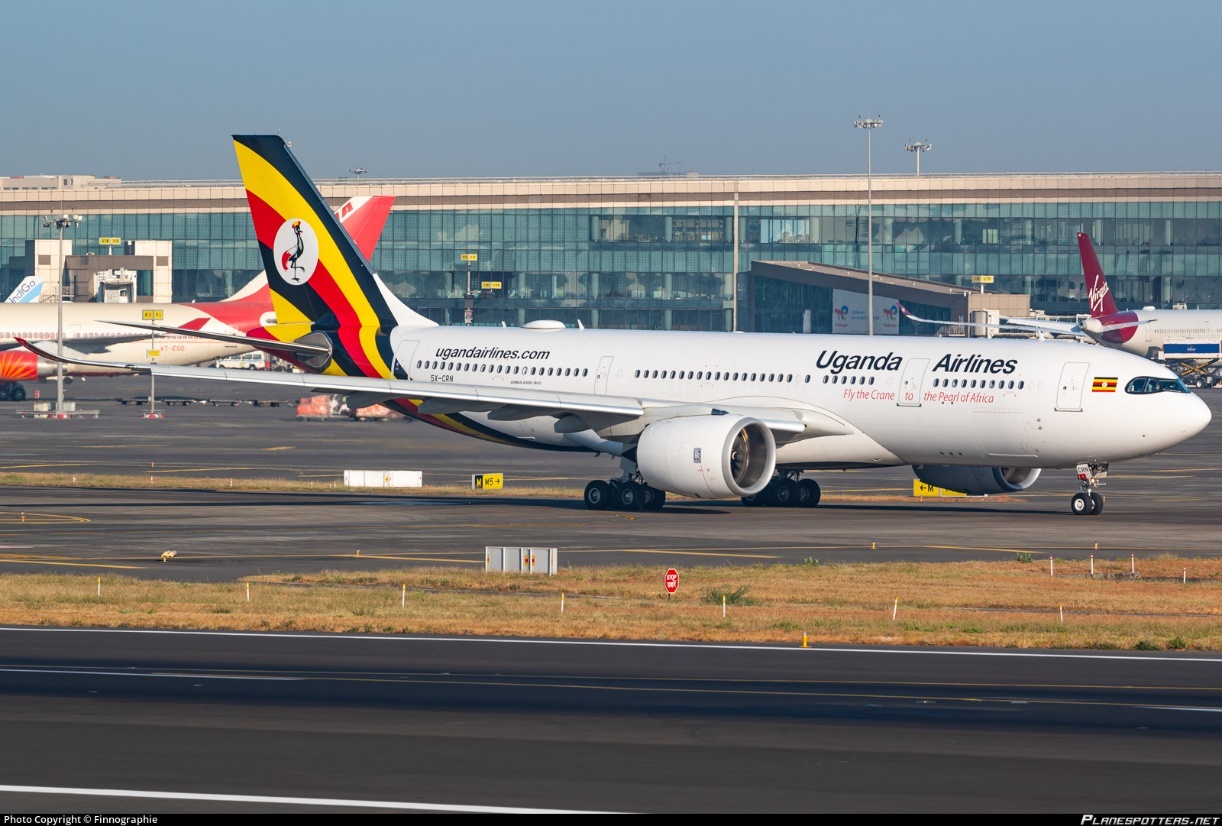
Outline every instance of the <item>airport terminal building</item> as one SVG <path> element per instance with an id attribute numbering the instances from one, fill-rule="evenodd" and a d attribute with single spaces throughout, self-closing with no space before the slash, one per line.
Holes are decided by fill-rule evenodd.
<path id="1" fill-rule="evenodd" d="M 838 268 L 867 270 L 867 183 L 865 175 L 723 177 L 688 174 L 610 178 L 390 180 L 353 178 L 318 182 L 334 205 L 354 195 L 393 195 L 396 201 L 372 264 L 396 293 L 417 310 L 441 323 L 461 324 L 469 302 L 474 323 L 518 325 L 545 318 L 591 327 L 716 330 L 737 329 L 774 332 L 833 331 L 833 290 L 816 276 L 780 278 L 755 262 L 807 262 Z M 1085 293 L 1075 237 L 1080 230 L 1091 234 L 1120 306 L 1222 307 L 1222 173 L 1126 173 L 1005 175 L 889 175 L 873 177 L 873 270 L 976 292 L 973 276 L 994 276 L 989 291 L 1026 295 L 1032 308 L 1056 315 L 1084 312 Z M 29 274 L 44 275 L 51 286 L 62 256 L 73 278 L 75 300 L 99 300 L 103 279 L 89 273 L 127 271 L 135 301 L 211 301 L 231 295 L 262 269 L 242 187 L 236 182 L 140 182 L 75 175 L 0 178 L 0 298 Z M 64 212 L 82 215 L 81 225 L 66 229 L 62 248 L 55 227 L 44 227 L 44 216 Z M 934 306 L 933 317 L 950 317 Z"/>

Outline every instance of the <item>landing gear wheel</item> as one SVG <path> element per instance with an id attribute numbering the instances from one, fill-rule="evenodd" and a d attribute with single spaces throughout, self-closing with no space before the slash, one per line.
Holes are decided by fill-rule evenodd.
<path id="1" fill-rule="evenodd" d="M 1091 515 L 1097 515 L 1102 512 L 1104 505 L 1104 497 L 1097 493 L 1092 491 L 1090 494 L 1092 505 Z"/>
<path id="2" fill-rule="evenodd" d="M 598 480 L 590 482 L 586 487 L 584 494 L 584 499 L 586 506 L 589 510 L 605 510 L 610 503 L 611 495 L 611 490 L 610 485 L 606 482 Z"/>
<path id="3" fill-rule="evenodd" d="M 803 479 L 798 482 L 799 490 L 799 494 L 798 507 L 807 508 L 813 508 L 818 505 L 821 497 L 821 489 L 818 483 L 812 479 Z"/>
<path id="4" fill-rule="evenodd" d="M 1071 500 L 1071 512 L 1075 515 L 1091 515 L 1094 511 L 1094 504 L 1091 498 L 1087 494 L 1079 493 L 1073 496 Z"/>
<path id="5" fill-rule="evenodd" d="M 642 487 L 643 495 L 643 501 L 640 509 L 647 511 L 656 511 L 661 509 L 665 503 L 666 497 L 666 492 L 646 485 Z"/>
<path id="6" fill-rule="evenodd" d="M 785 479 L 777 479 L 772 485 L 771 504 L 777 507 L 797 507 L 800 497 L 800 489 L 798 483 Z"/>
<path id="7" fill-rule="evenodd" d="M 10 391 L 10 400 L 17 402 L 21 402 L 26 400 L 26 391 L 21 385 L 14 385 Z"/>
<path id="8" fill-rule="evenodd" d="M 613 492 L 619 509 L 627 511 L 634 511 L 640 509 L 644 499 L 644 494 L 641 485 L 633 482 L 626 482 L 620 484 Z"/>

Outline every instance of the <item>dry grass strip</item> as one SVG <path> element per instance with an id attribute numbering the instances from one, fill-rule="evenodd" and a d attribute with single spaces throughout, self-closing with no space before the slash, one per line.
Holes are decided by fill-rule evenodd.
<path id="1" fill-rule="evenodd" d="M 0 576 L 0 624 L 151 628 L 323 631 L 357 633 L 458 634 L 616 639 L 799 643 L 804 633 L 812 643 L 982 646 L 1029 648 L 1222 650 L 1222 559 L 1186 559 L 1169 556 L 1138 560 L 1138 578 L 1128 577 L 1130 558 L 1095 560 L 1096 577 L 1088 576 L 1088 562 L 1058 560 L 1056 577 L 1049 576 L 1046 561 L 945 562 L 680 568 L 680 591 L 668 600 L 663 589 L 664 567 L 565 568 L 555 576 L 486 573 L 452 568 L 416 568 L 251 577 L 249 603 L 246 582 L 203 584 L 102 577 L 99 598 L 96 577 L 36 574 Z"/>

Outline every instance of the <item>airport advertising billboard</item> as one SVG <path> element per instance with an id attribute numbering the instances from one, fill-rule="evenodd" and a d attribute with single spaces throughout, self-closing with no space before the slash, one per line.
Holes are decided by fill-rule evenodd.
<path id="1" fill-rule="evenodd" d="M 833 290 L 832 332 L 840 334 L 868 334 L 869 326 L 866 314 L 867 298 L 864 294 L 841 290 Z M 874 335 L 899 335 L 899 307 L 894 299 L 883 297 L 876 294 L 873 299 L 874 321 Z"/>

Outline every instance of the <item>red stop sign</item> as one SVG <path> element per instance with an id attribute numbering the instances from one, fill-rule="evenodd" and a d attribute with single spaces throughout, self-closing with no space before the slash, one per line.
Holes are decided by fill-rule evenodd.
<path id="1" fill-rule="evenodd" d="M 673 593 L 677 591 L 679 576 L 677 570 L 672 568 L 667 570 L 665 577 L 665 586 L 668 593 Z"/>

